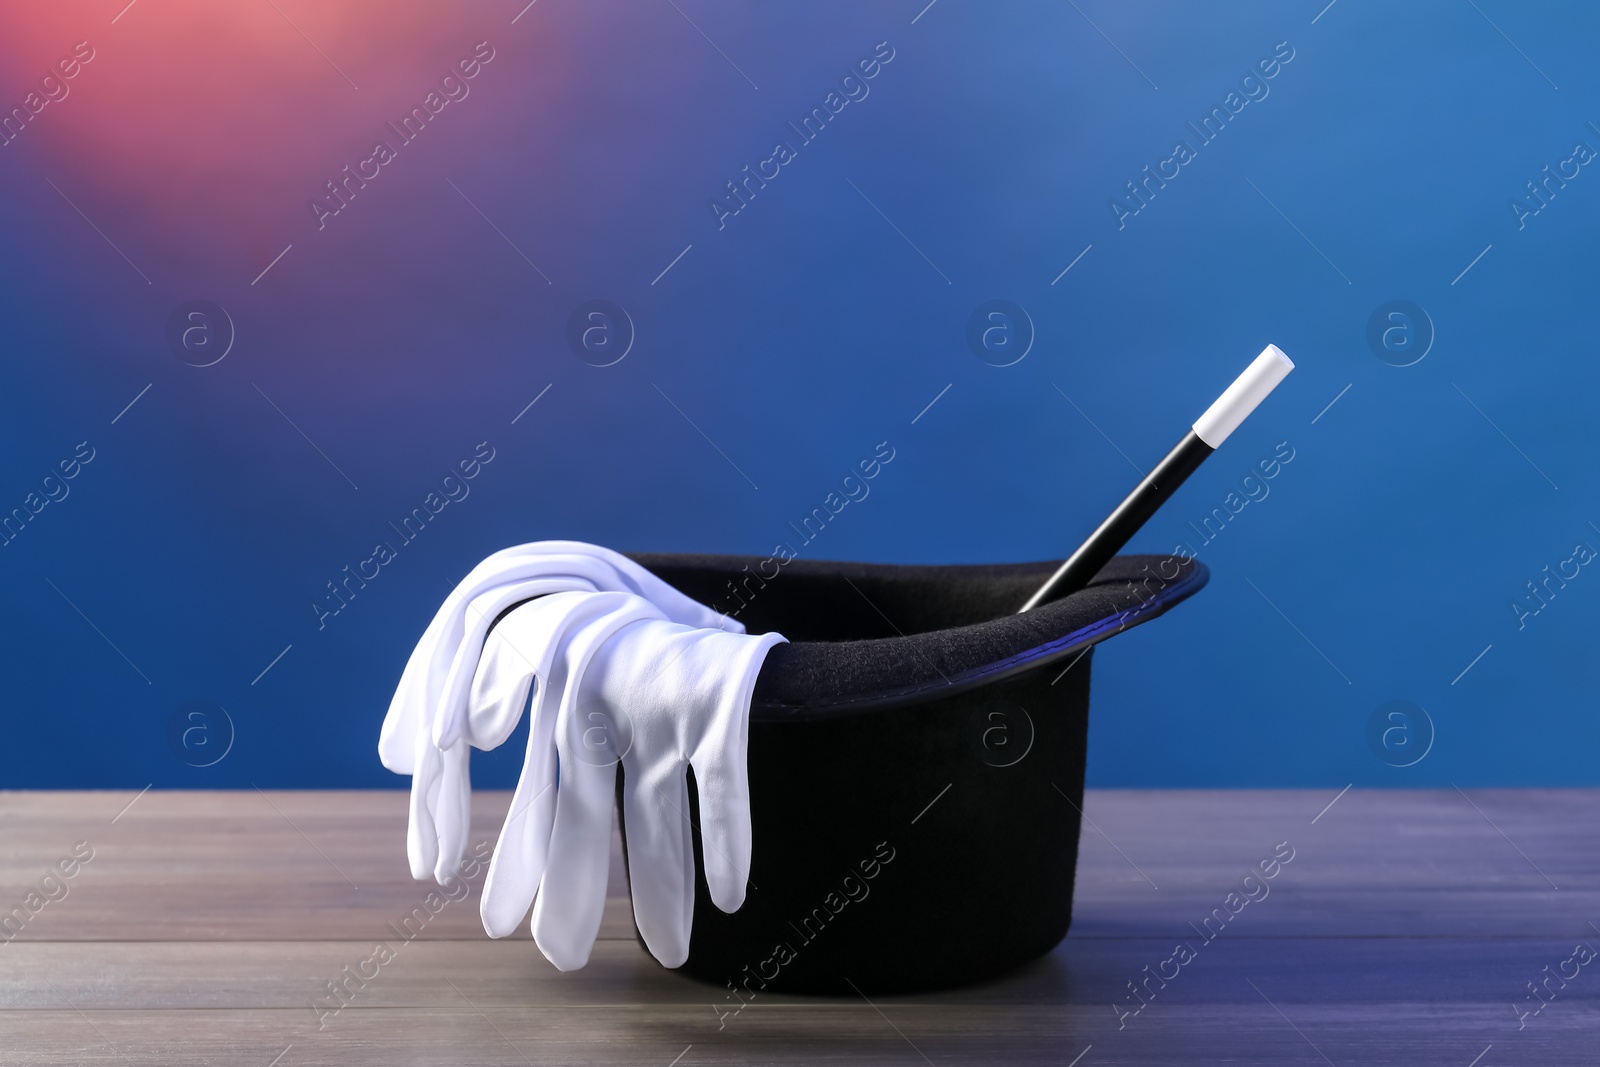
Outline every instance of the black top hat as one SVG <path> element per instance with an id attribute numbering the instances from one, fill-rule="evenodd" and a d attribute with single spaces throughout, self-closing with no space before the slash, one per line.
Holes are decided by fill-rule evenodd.
<path id="1" fill-rule="evenodd" d="M 688 595 L 736 616 L 752 634 L 776 630 L 791 640 L 770 650 L 757 680 L 751 709 L 748 760 L 754 845 L 747 899 L 738 913 L 724 914 L 710 902 L 696 828 L 696 898 L 690 950 L 683 972 L 734 988 L 740 1004 L 759 991 L 834 993 L 907 991 L 965 984 L 996 975 L 1050 951 L 1068 932 L 1083 790 L 1092 645 L 1163 613 L 1201 588 L 1210 576 L 1202 563 L 1178 557 L 1120 556 L 1104 567 L 1088 587 L 1019 615 L 1016 610 L 1057 566 L 1054 562 L 967 566 L 905 566 L 719 556 L 640 554 L 631 558 Z"/>

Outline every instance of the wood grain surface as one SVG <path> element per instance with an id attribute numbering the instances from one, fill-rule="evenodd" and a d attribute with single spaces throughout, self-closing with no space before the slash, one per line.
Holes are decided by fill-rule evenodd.
<path id="1" fill-rule="evenodd" d="M 617 854 L 600 941 L 587 968 L 563 975 L 546 962 L 526 933 L 498 942 L 483 935 L 474 896 L 447 905 L 408 941 L 394 931 L 430 891 L 408 877 L 403 792 L 0 793 L 0 914 L 20 905 L 54 869 L 48 900 L 0 945 L 0 1064 L 646 1064 L 1077 1064 L 1434 1064 L 1460 1066 L 1600 1063 L 1600 965 L 1572 962 L 1579 942 L 1600 950 L 1600 792 L 1573 790 L 1328 791 L 1091 791 L 1087 798 L 1073 932 L 1052 955 L 1002 980 L 968 988 L 902 997 L 813 998 L 759 995 L 743 1006 L 724 990 L 664 970 L 635 943 Z M 1252 868 L 1286 842 L 1295 857 L 1209 941 L 1196 930 Z M 473 841 L 494 842 L 509 795 L 476 795 Z M 383 942 L 394 957 L 340 1000 L 328 992 Z M 1193 955 L 1181 968 L 1166 962 L 1182 940 Z M 74 851 L 93 857 L 58 878 Z"/>

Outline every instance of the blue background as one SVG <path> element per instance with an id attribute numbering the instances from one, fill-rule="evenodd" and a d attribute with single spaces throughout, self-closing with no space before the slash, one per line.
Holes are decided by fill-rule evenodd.
<path id="1" fill-rule="evenodd" d="M 290 34 L 269 103 L 234 74 L 226 36 L 160 85 L 146 74 L 182 32 L 155 4 L 95 33 L 101 51 L 45 133 L 0 155 L 0 508 L 14 508 L 83 439 L 96 456 L 0 555 L 6 626 L 0 782 L 9 787 L 403 787 L 375 758 L 376 733 L 405 659 L 438 602 L 481 556 L 519 541 L 570 537 L 628 550 L 766 553 L 882 440 L 897 457 L 806 551 L 809 558 L 945 563 L 1059 558 L 1078 542 L 1266 342 L 1278 343 L 1298 369 L 1143 531 L 1130 550 L 1167 552 L 1283 440 L 1296 456 L 1200 555 L 1214 576 L 1198 598 L 1096 652 L 1089 783 L 1102 786 L 1599 784 L 1593 648 L 1600 582 L 1586 567 L 1520 630 L 1512 602 L 1582 539 L 1596 546 L 1595 261 L 1600 175 L 1587 166 L 1519 229 L 1509 201 L 1581 140 L 1600 147 L 1600 19 L 1590 5 L 1234 3 L 1201 6 L 1028 3 L 581 4 L 468 4 L 445 16 L 407 6 L 367 26 L 304 26 L 362 87 L 357 94 Z M 305 201 L 479 38 L 497 52 L 462 100 L 320 232 Z M 870 87 L 720 230 L 708 202 L 883 40 L 895 50 Z M 375 580 L 320 630 L 310 604 L 484 440 L 496 458 Z M 1294 59 L 1121 230 L 1108 203 L 1284 40 Z M 227 359 L 200 369 L 176 359 L 163 334 L 170 311 L 190 298 L 222 304 L 238 329 Z M 637 336 L 625 360 L 603 369 L 579 360 L 564 339 L 569 314 L 593 298 L 625 307 Z M 967 346 L 968 315 L 996 297 L 1026 308 L 1037 336 L 1024 360 L 996 368 Z M 1436 337 L 1420 363 L 1392 367 L 1366 341 L 1369 315 L 1394 298 L 1425 308 Z M 237 733 L 225 759 L 194 768 L 168 743 L 173 711 L 191 700 L 224 707 Z M 1436 734 L 1424 760 L 1397 769 L 1369 741 L 1369 719 L 1392 699 L 1426 708 Z M 60 47 L 8 58 L 0 88 L 17 99 Z M 84 146 L 73 126 L 128 132 L 124 170 Z M 474 784 L 510 785 L 520 750 L 482 760 Z"/>

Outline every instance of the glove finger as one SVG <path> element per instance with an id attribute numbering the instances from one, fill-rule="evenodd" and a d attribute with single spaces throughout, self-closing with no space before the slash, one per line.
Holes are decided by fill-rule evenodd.
<path id="1" fill-rule="evenodd" d="M 441 748 L 449 747 L 471 732 L 469 720 L 469 692 L 479 667 L 489 651 L 485 640 L 501 634 L 505 650 L 528 649 L 537 651 L 545 646 L 538 643 L 539 638 L 552 638 L 547 625 L 542 629 L 535 625 L 535 634 L 519 635 L 519 631 L 528 630 L 529 613 L 512 610 L 490 634 L 490 628 L 503 612 L 522 602 L 564 592 L 592 592 L 596 587 L 583 578 L 555 576 L 540 579 L 511 582 L 486 590 L 465 606 L 464 629 L 450 662 L 438 695 L 438 711 L 432 725 L 434 742 Z M 541 610 L 530 614 L 533 620 L 548 619 L 548 607 L 541 604 Z M 538 673 L 532 657 L 526 657 L 528 670 Z M 571 605 L 572 598 L 566 597 L 557 602 Z M 523 620 L 520 625 L 512 619 Z"/>
<path id="2" fill-rule="evenodd" d="M 599 929 L 607 893 L 616 770 L 615 763 L 599 767 L 569 757 L 564 746 L 554 824 L 550 839 L 549 857 L 534 905 L 532 931 L 541 952 L 560 970 L 571 971 L 586 965 Z"/>
<path id="3" fill-rule="evenodd" d="M 755 638 L 712 636 L 698 644 L 702 651 L 712 648 L 712 641 L 731 650 L 725 660 L 725 668 L 740 681 L 737 687 L 723 691 L 720 705 L 689 754 L 696 781 L 698 816 L 703 848 L 702 854 L 708 890 L 713 901 L 723 912 L 735 912 L 744 901 L 751 868 L 752 834 L 747 756 L 749 707 L 760 666 L 771 648 L 785 640 L 778 634 L 768 634 Z"/>
<path id="4" fill-rule="evenodd" d="M 432 684 L 441 667 L 438 661 L 443 656 L 442 635 L 447 628 L 450 606 L 447 602 L 431 621 L 409 657 L 381 728 L 378 748 L 381 760 L 388 769 L 397 773 L 415 774 L 414 737 L 429 726 L 427 719 L 433 708 Z"/>
<path id="5" fill-rule="evenodd" d="M 498 747 L 514 731 L 529 703 L 530 694 L 537 684 L 535 669 L 498 628 L 488 639 L 470 689 L 467 702 L 468 712 L 464 740 L 481 749 L 490 750 Z"/>
<path id="6" fill-rule="evenodd" d="M 407 840 L 407 852 L 412 878 L 419 880 L 428 879 L 435 868 L 438 858 L 438 838 L 433 816 L 433 794 L 437 792 L 439 778 L 442 772 L 442 755 L 427 740 L 425 736 L 419 735 L 415 740 L 414 769 L 410 794 Z"/>
<path id="7" fill-rule="evenodd" d="M 380 733 L 379 752 L 385 766 L 399 773 L 412 773 L 412 750 L 410 739 L 417 730 L 431 730 L 443 740 L 435 720 L 453 664 L 469 628 L 471 602 L 486 592 L 528 584 L 533 578 L 561 584 L 566 566 L 538 557 L 537 546 L 521 546 L 484 560 L 461 581 L 441 605 L 410 656 Z M 592 582 L 581 572 L 575 577 L 566 578 L 566 588 L 593 588 Z M 588 571 L 602 575 L 605 569 L 590 561 Z M 480 647 L 484 623 L 473 648 Z"/>
<path id="8" fill-rule="evenodd" d="M 536 706 L 540 702 L 539 679 L 544 679 L 543 692 L 551 694 L 547 712 L 556 715 L 563 685 L 555 684 L 556 660 L 567 633 L 606 610 L 606 602 L 585 591 L 553 592 L 512 610 L 489 635 L 464 702 L 467 710 L 461 735 L 476 748 L 493 749 L 501 745 L 518 724 L 532 690 Z"/>
<path id="9" fill-rule="evenodd" d="M 661 768 L 636 768 L 625 760 L 623 813 L 626 831 L 629 878 L 636 924 L 649 952 L 669 969 L 681 966 L 687 958 L 693 916 L 694 894 L 694 862 L 685 767 L 681 762 Z"/>
<path id="10" fill-rule="evenodd" d="M 528 914 L 544 871 L 555 808 L 555 762 L 538 749 L 538 737 L 530 735 L 528 755 L 490 863 L 480 902 L 480 915 L 486 932 L 493 938 L 504 937 L 514 932 Z"/>
<path id="11" fill-rule="evenodd" d="M 731 913 L 738 910 L 744 902 L 751 866 L 752 836 L 747 784 L 741 774 L 737 782 L 723 776 L 704 773 L 697 763 L 696 774 L 699 825 L 702 843 L 702 855 L 708 890 L 713 901 L 721 911 Z"/>
<path id="12" fill-rule="evenodd" d="M 437 611 L 408 659 L 380 732 L 379 751 L 385 766 L 399 773 L 413 773 L 413 738 L 418 731 L 437 731 L 435 720 L 454 657 L 458 654 L 466 628 L 469 603 L 485 591 L 520 580 L 529 563 L 523 560 L 519 569 L 510 560 L 495 564 L 485 561 L 461 581 Z"/>
<path id="13" fill-rule="evenodd" d="M 695 775 L 699 827 L 702 841 L 702 856 L 708 889 L 713 902 L 724 912 L 736 912 L 744 900 L 751 867 L 752 836 L 747 765 L 747 721 L 742 711 L 722 718 L 722 729 L 704 737 L 690 758 Z"/>
<path id="14" fill-rule="evenodd" d="M 434 818 L 438 841 L 438 853 L 432 874 L 440 885 L 459 874 L 470 830 L 470 751 L 466 745 L 458 744 L 442 753 L 442 771 Z"/>

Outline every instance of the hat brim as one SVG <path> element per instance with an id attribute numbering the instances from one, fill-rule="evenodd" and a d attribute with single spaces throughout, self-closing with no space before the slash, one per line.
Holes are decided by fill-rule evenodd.
<path id="1" fill-rule="evenodd" d="M 937 566 L 877 564 L 754 557 L 641 553 L 630 557 L 686 594 L 738 619 L 751 632 L 779 631 L 791 640 L 769 652 L 753 693 L 751 718 L 758 721 L 814 719 L 901 707 L 951 695 L 1071 659 L 1089 647 L 1157 617 L 1202 588 L 1210 578 L 1207 568 L 1193 558 L 1137 555 L 1115 557 L 1087 587 L 1018 615 L 1017 608 L 1058 567 L 1058 562 Z"/>

